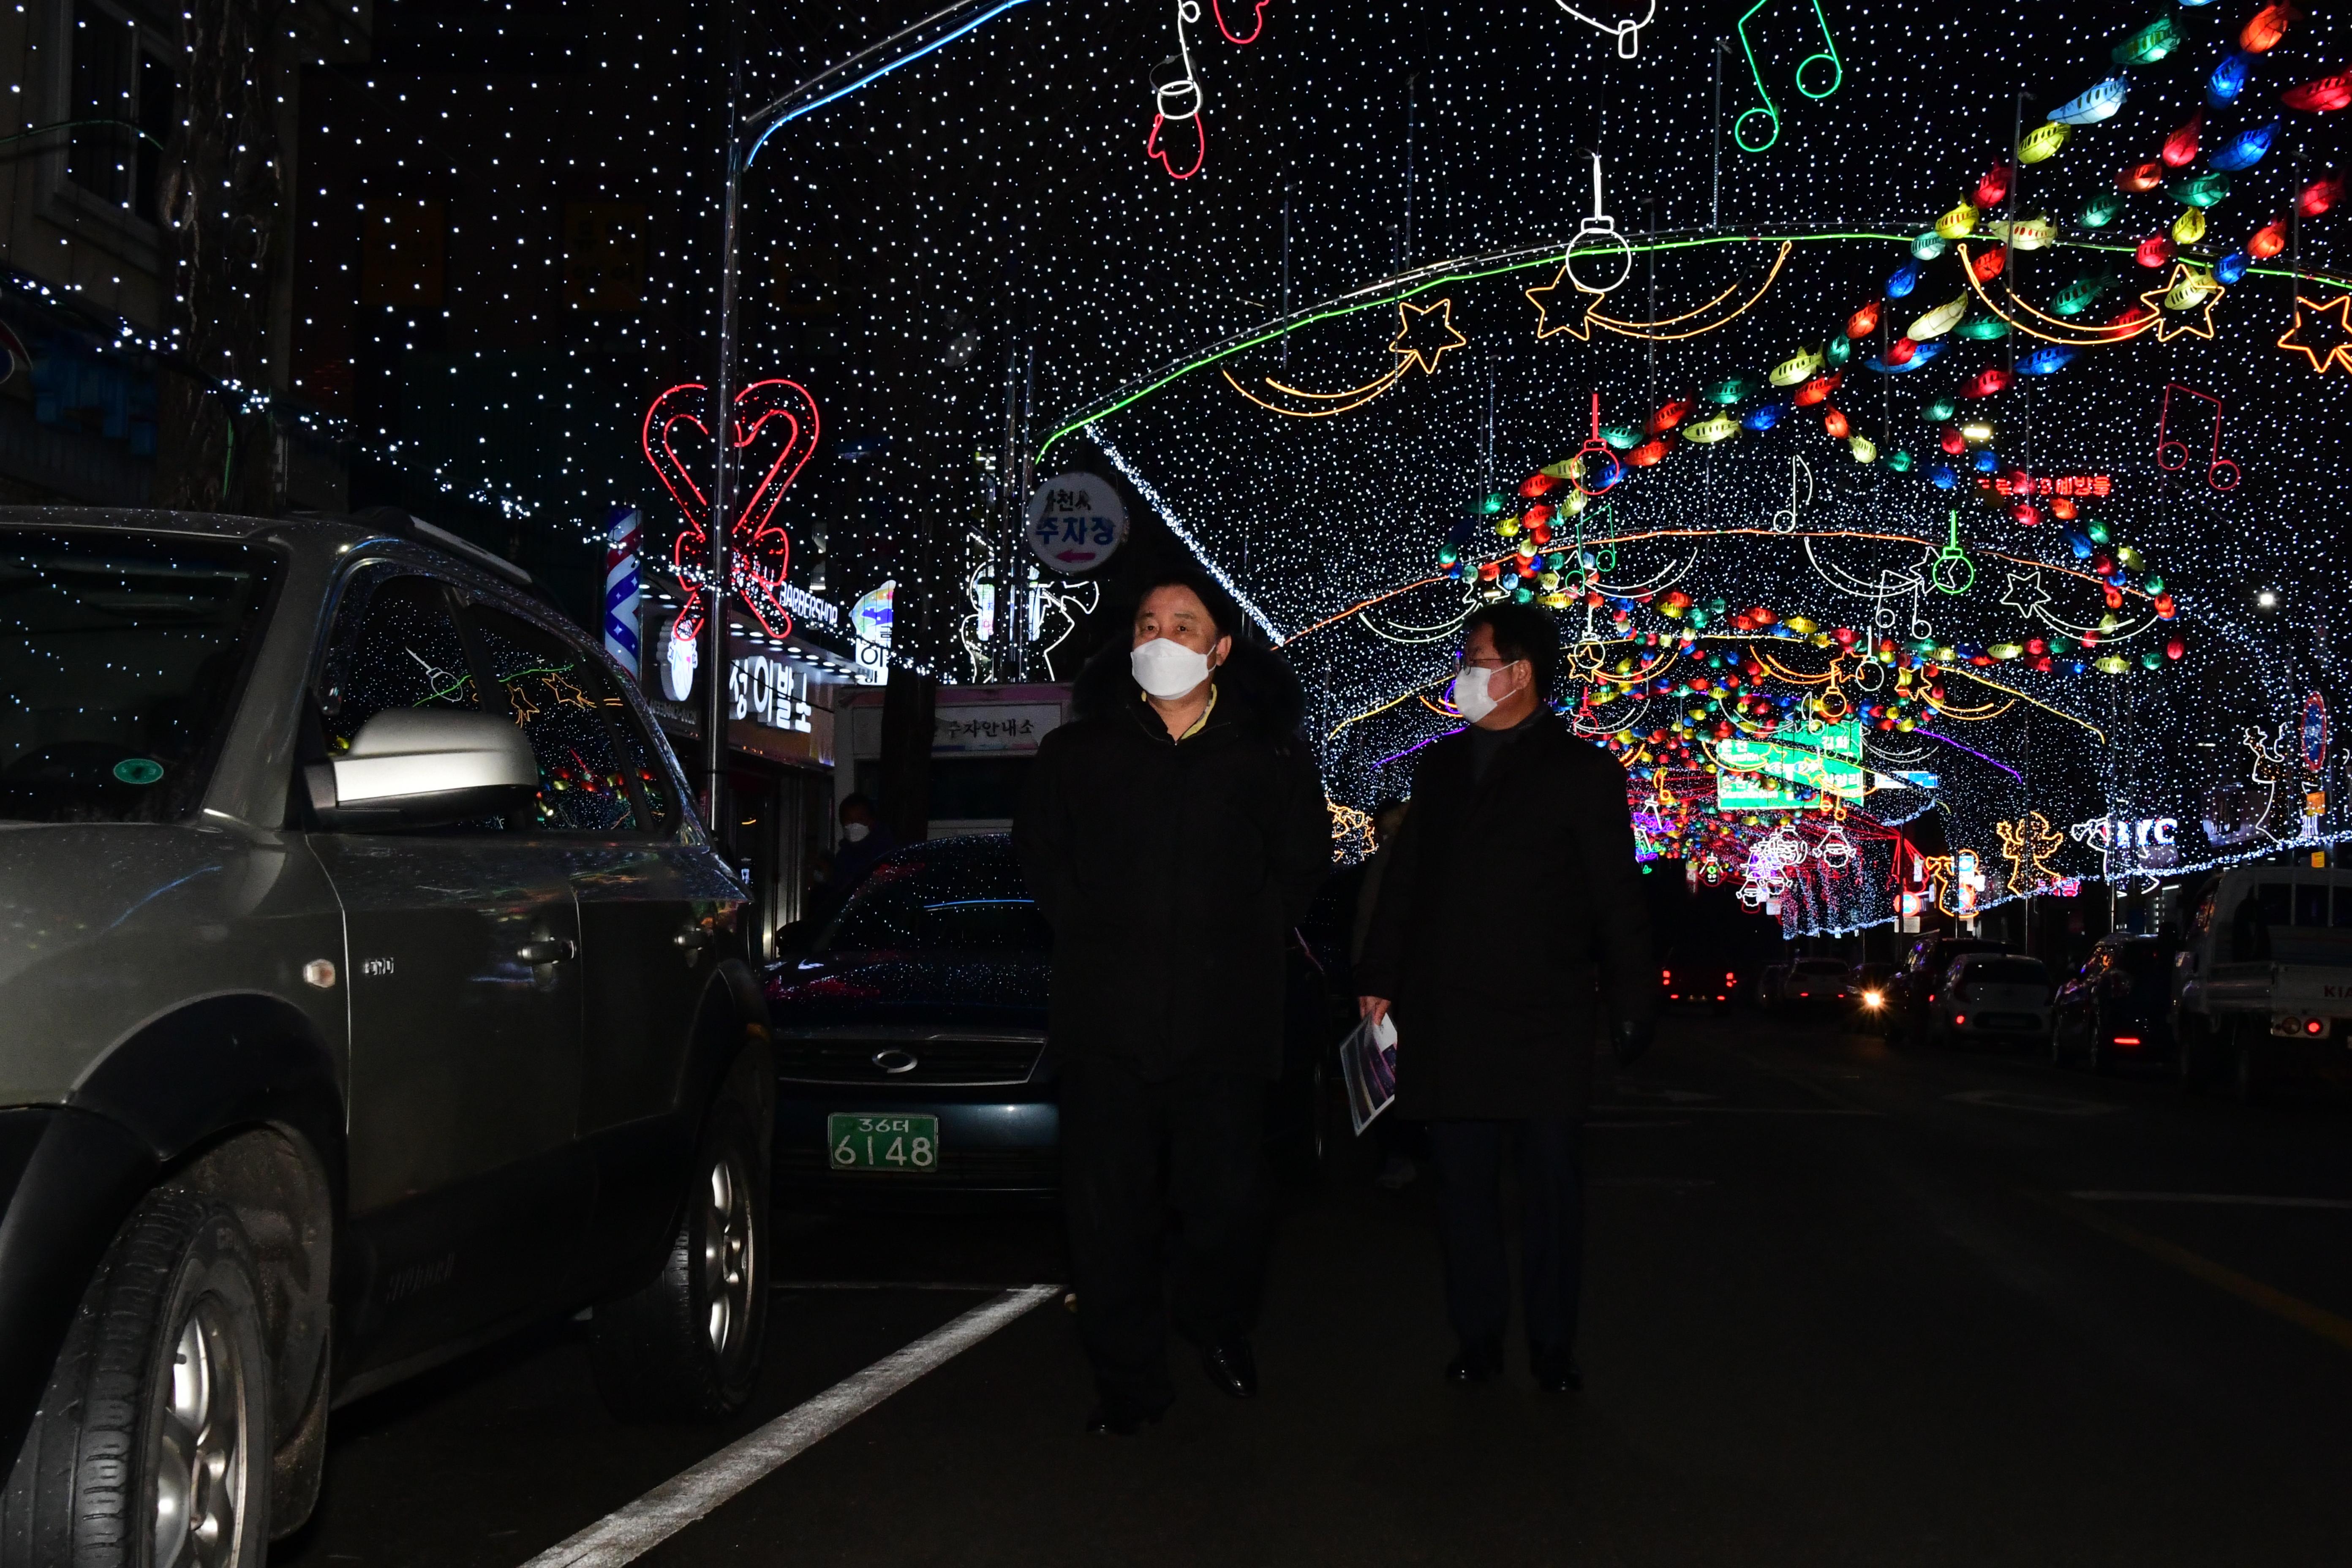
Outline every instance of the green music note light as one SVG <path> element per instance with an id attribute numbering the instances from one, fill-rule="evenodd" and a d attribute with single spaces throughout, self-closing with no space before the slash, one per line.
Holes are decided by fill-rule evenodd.
<path id="1" fill-rule="evenodd" d="M 1734 121 L 1735 141 L 1743 151 L 1759 153 L 1777 142 L 1780 132 L 1780 117 L 1768 89 L 1748 32 L 1748 23 L 1773 0 L 1756 0 L 1738 19 L 1738 31 L 1762 106 L 1744 110 Z M 1817 101 L 1830 97 L 1842 86 L 1843 68 L 1822 1 L 1810 0 L 1822 37 L 1822 49 L 1803 58 L 1797 65 L 1793 77 L 1800 93 Z M 1826 66 L 1826 84 L 1816 87 L 1813 83 L 1821 80 Z M 1751 121 L 1761 121 L 1760 127 L 1751 132 Z"/>

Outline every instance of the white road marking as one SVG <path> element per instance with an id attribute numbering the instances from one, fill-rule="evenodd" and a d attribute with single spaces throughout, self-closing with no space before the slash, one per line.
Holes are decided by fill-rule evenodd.
<path id="1" fill-rule="evenodd" d="M 2352 1210 L 2352 1199 L 2333 1199 L 2279 1195 L 2086 1190 L 2069 1193 L 2074 1199 L 2095 1202 L 2134 1202 L 2253 1206 L 2330 1210 Z"/>
<path id="2" fill-rule="evenodd" d="M 1586 1130 L 1612 1129 L 1647 1129 L 1685 1127 L 1694 1124 L 1686 1120 L 1647 1120 L 1622 1121 L 1588 1121 L 1583 1125 Z"/>
<path id="3" fill-rule="evenodd" d="M 1947 1100 L 2044 1115 L 2074 1117 L 2084 1117 L 2113 1113 L 2123 1108 L 2116 1104 L 1996 1089 L 1952 1092 L 1944 1097 Z"/>
<path id="4" fill-rule="evenodd" d="M 1853 1117 L 1877 1117 L 1880 1113 L 1870 1110 L 1838 1106 L 1768 1107 L 1678 1104 L 1656 1107 L 1635 1104 L 1612 1103 L 1595 1107 L 1613 1112 L 1665 1112 L 1678 1116 L 1697 1114 L 1735 1115 L 1771 1115 Z"/>
<path id="5" fill-rule="evenodd" d="M 904 1290 L 990 1294 L 1018 1288 L 998 1283 L 906 1280 L 799 1280 L 777 1282 L 771 1288 L 777 1291 L 880 1291 Z"/>
<path id="6" fill-rule="evenodd" d="M 1042 1284 L 1006 1291 L 771 1421 L 558 1545 L 530 1559 L 522 1568 L 621 1568 L 708 1514 L 842 1426 L 1042 1303 L 1058 1298 L 1062 1287 Z"/>

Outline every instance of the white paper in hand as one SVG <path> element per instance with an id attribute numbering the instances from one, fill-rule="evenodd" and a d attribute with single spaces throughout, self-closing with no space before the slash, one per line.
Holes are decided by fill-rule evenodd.
<path id="1" fill-rule="evenodd" d="M 1395 1089 L 1397 1034 L 1392 1018 L 1383 1016 L 1376 1024 L 1366 1018 L 1341 1043 L 1339 1057 L 1354 1131 L 1359 1135 L 1393 1101 Z"/>

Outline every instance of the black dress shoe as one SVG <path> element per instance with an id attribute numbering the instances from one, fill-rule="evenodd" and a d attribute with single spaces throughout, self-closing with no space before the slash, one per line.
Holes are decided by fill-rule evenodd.
<path id="1" fill-rule="evenodd" d="M 1097 1405 L 1087 1420 L 1085 1429 L 1090 1436 L 1124 1437 L 1135 1436 L 1143 1425 L 1159 1421 L 1165 1413 L 1165 1408 L 1156 1411 L 1149 1411 L 1123 1404 L 1107 1401 Z"/>
<path id="2" fill-rule="evenodd" d="M 1581 1373 L 1571 1356 L 1540 1354 L 1534 1358 L 1535 1383 L 1538 1390 L 1547 1394 L 1561 1394 L 1580 1392 L 1584 1386 Z"/>
<path id="3" fill-rule="evenodd" d="M 1237 1339 L 1206 1348 L 1202 1353 L 1203 1369 L 1213 1384 L 1231 1397 L 1244 1399 L 1255 1397 L 1258 1391 L 1257 1374 L 1251 1348 L 1245 1340 Z"/>
<path id="4" fill-rule="evenodd" d="M 1465 1345 L 1445 1369 L 1445 1377 L 1450 1382 L 1465 1384 L 1487 1382 L 1498 1375 L 1503 1368 L 1500 1344 L 1483 1342 Z"/>

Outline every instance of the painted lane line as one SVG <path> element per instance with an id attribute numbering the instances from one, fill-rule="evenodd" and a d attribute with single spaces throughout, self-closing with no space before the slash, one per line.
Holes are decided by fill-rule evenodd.
<path id="1" fill-rule="evenodd" d="M 2252 1206 L 2326 1210 L 2352 1210 L 2352 1199 L 2339 1199 L 2250 1194 L 2084 1190 L 2066 1194 L 2074 1199 L 2092 1202 L 2122 1203 L 2131 1202 Z"/>
<path id="2" fill-rule="evenodd" d="M 1061 1286 L 1041 1284 L 1006 1291 L 777 1417 L 561 1543 L 530 1559 L 522 1568 L 621 1568 L 707 1515 L 829 1435 L 1039 1305 L 1060 1297 Z"/>
<path id="3" fill-rule="evenodd" d="M 1586 1130 L 1629 1129 L 1640 1129 L 1643 1130 L 1685 1127 L 1694 1125 L 1686 1120 L 1648 1120 L 1629 1121 L 1589 1121 L 1583 1124 Z"/>
<path id="4" fill-rule="evenodd" d="M 1593 1109 L 1615 1113 L 1669 1114 L 1676 1116 L 1699 1115 L 1771 1115 L 1854 1118 L 1875 1118 L 1883 1113 L 1865 1109 L 1839 1107 L 1759 1107 L 1691 1105 L 1654 1106 L 1617 1102 L 1596 1105 Z"/>
<path id="5" fill-rule="evenodd" d="M 2167 1240 L 2125 1224 L 2086 1205 L 2029 1191 L 2024 1195 L 2095 1230 L 2221 1289 L 2263 1310 L 2305 1329 L 2347 1350 L 2352 1350 L 2352 1321 L 2229 1268 Z"/>

